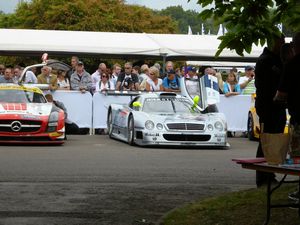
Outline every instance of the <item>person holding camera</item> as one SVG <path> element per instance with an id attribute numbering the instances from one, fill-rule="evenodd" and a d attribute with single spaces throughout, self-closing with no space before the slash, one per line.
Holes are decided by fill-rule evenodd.
<path id="1" fill-rule="evenodd" d="M 126 91 L 139 90 L 139 82 L 138 77 L 137 75 L 132 73 L 132 63 L 130 62 L 126 62 L 124 66 L 124 73 L 120 74 L 118 77 L 117 83 L 116 86 L 116 90 L 121 91 Z"/>
<path id="2" fill-rule="evenodd" d="M 254 83 L 255 81 L 254 76 L 255 78 L 254 67 L 250 66 L 246 66 L 245 69 L 245 76 L 241 77 L 240 76 L 239 83 L 242 90 L 242 93 L 240 94 L 246 95 L 250 95 L 256 92 L 255 83 Z"/>

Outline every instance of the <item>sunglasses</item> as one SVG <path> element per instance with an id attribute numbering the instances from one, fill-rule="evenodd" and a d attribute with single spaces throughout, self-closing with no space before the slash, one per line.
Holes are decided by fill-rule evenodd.
<path id="1" fill-rule="evenodd" d="M 102 76 L 102 78 L 108 78 L 108 76 Z"/>

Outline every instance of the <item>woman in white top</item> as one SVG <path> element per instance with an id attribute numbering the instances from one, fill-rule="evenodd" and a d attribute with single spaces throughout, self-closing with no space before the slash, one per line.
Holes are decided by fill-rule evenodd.
<path id="1" fill-rule="evenodd" d="M 109 79 L 110 76 L 108 74 L 104 73 L 102 73 L 101 76 L 101 80 L 96 83 L 96 87 L 95 91 L 97 92 L 101 91 L 100 92 L 108 90 L 115 90 L 115 87 L 114 82 Z"/>
<path id="2" fill-rule="evenodd" d="M 159 76 L 159 70 L 155 67 L 154 66 L 149 69 L 149 75 L 150 79 L 147 79 L 146 86 L 146 91 L 163 91 L 162 80 L 163 79 L 158 78 Z"/>
<path id="3" fill-rule="evenodd" d="M 70 83 L 68 79 L 65 75 L 66 75 L 66 72 L 62 71 L 58 71 L 57 74 L 57 78 L 58 90 L 70 90 Z"/>

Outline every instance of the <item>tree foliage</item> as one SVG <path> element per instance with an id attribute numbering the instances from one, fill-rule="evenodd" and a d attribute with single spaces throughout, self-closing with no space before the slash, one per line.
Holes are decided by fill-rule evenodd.
<path id="1" fill-rule="evenodd" d="M 243 55 L 245 50 L 248 54 L 251 52 L 253 43 L 257 45 L 263 45 L 267 42 L 271 46 L 275 36 L 279 36 L 281 32 L 278 27 L 278 24 L 283 24 L 293 31 L 300 31 L 300 4 L 299 0 L 198 0 L 198 4 L 205 9 L 200 13 L 200 17 L 204 20 L 212 17 L 216 24 L 223 24 L 226 28 L 228 32 L 219 38 L 222 41 L 215 56 L 219 56 L 224 48 L 228 48 L 236 51 L 238 55 Z"/>
<path id="2" fill-rule="evenodd" d="M 158 16 L 154 14 L 152 10 L 145 7 L 132 5 L 126 5 L 124 1 L 116 0 L 33 0 L 30 2 L 24 2 L 18 5 L 16 12 L 13 14 L 0 17 L 0 23 L 1 27 L 8 28 L 46 29 L 57 30 L 101 31 L 118 32 L 130 32 L 163 33 L 174 33 L 178 30 L 176 24 L 169 16 Z"/>
<path id="3" fill-rule="evenodd" d="M 175 21 L 178 23 L 179 33 L 186 34 L 188 31 L 188 26 L 190 26 L 194 34 L 198 33 L 202 35 L 202 25 L 203 23 L 204 33 L 206 34 L 210 32 L 211 34 L 215 33 L 216 35 L 217 31 L 217 27 L 215 27 L 212 20 L 211 19 L 205 20 L 201 20 L 203 19 L 199 18 L 199 13 L 193 10 L 186 10 L 186 11 L 181 7 L 183 6 L 171 6 L 158 12 L 158 14 L 162 15 L 169 16 Z"/>

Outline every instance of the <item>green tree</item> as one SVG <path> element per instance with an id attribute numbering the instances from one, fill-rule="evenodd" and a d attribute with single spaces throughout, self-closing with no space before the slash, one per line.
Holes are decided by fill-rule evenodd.
<path id="1" fill-rule="evenodd" d="M 0 26 L 6 28 L 48 29 L 55 30 L 68 30 L 91 31 L 129 32 L 163 33 L 174 33 L 178 30 L 176 24 L 169 16 L 158 16 L 154 14 L 152 10 L 145 7 L 128 5 L 119 0 L 33 0 L 30 2 L 24 2 L 18 5 L 16 12 L 10 15 L 0 16 Z"/>
<path id="2" fill-rule="evenodd" d="M 204 30 L 206 35 L 210 30 L 211 34 L 216 34 L 218 29 L 213 23 L 211 19 L 201 20 L 203 19 L 199 18 L 199 13 L 193 10 L 186 10 L 186 11 L 181 7 L 183 6 L 171 6 L 158 12 L 158 14 L 161 15 L 169 16 L 175 21 L 178 23 L 179 31 L 179 33 L 184 34 L 188 33 L 188 26 L 190 26 L 193 32 L 193 33 L 197 33 L 202 34 L 202 25 L 203 23 Z"/>
<path id="3" fill-rule="evenodd" d="M 15 13 L 9 14 L 0 13 L 0 28 L 7 28 L 35 29 L 58 30 L 98 31 L 109 32 L 135 32 L 140 33 L 144 32 L 149 33 L 177 33 L 178 29 L 177 24 L 168 16 L 158 15 L 148 8 L 134 5 L 127 5 L 123 0 L 33 0 L 30 2 L 24 2 L 18 5 Z M 29 65 L 33 63 L 29 58 L 21 57 L 0 57 L 0 62 L 10 65 L 15 65 L 21 63 Z M 94 57 L 91 59 L 83 59 L 91 68 L 97 68 L 99 62 L 104 60 Z M 39 57 L 35 58 L 36 63 L 40 61 Z M 65 62 L 69 64 L 69 59 Z"/>
<path id="4" fill-rule="evenodd" d="M 251 52 L 253 43 L 257 45 L 264 45 L 266 41 L 268 45 L 272 45 L 272 41 L 276 35 L 280 37 L 281 33 L 277 25 L 283 23 L 288 28 L 293 31 L 300 31 L 300 4 L 299 0 L 220 0 L 198 0 L 198 4 L 205 9 L 200 13 L 200 17 L 204 20 L 212 17 L 216 24 L 223 24 L 229 32 L 219 38 L 221 41 L 216 56 L 220 54 L 225 47 L 236 51 L 238 55 L 243 55 L 245 50 L 248 54 Z"/>

